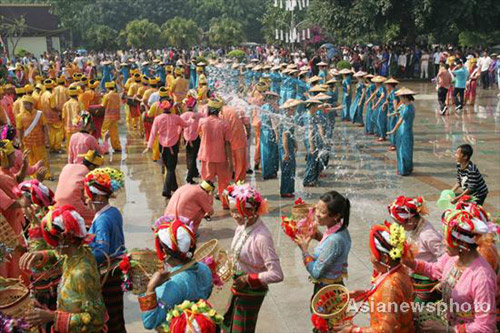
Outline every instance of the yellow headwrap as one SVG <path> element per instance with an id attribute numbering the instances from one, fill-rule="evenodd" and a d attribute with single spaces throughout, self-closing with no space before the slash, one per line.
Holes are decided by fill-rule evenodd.
<path id="1" fill-rule="evenodd" d="M 93 150 L 89 150 L 86 154 L 81 154 L 77 156 L 81 157 L 85 158 L 83 159 L 97 166 L 101 166 L 103 164 L 104 158 Z"/>
<path id="2" fill-rule="evenodd" d="M 222 108 L 223 104 L 223 102 L 221 100 L 217 99 L 210 99 L 210 101 L 208 103 L 208 107 L 216 109 L 218 109 Z"/>
<path id="3" fill-rule="evenodd" d="M 5 168 L 9 166 L 8 157 L 10 154 L 14 153 L 15 149 L 12 144 L 13 143 L 9 140 L 0 140 L 0 163 L 2 168 Z"/>

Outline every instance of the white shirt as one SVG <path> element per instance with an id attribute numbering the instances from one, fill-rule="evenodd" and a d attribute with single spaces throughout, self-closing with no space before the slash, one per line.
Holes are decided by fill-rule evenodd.
<path id="1" fill-rule="evenodd" d="M 401 54 L 400 56 L 399 54 L 398 61 L 398 65 L 401 66 L 406 67 L 406 65 L 407 61 L 406 56 L 405 54 Z"/>
<path id="2" fill-rule="evenodd" d="M 479 58 L 478 64 L 480 67 L 481 72 L 486 71 L 487 71 L 492 61 L 490 57 L 488 55 L 487 57 L 483 57 Z"/>
<path id="3" fill-rule="evenodd" d="M 441 53 L 440 52 L 436 52 L 433 54 L 434 64 L 439 65 L 441 56 Z"/>

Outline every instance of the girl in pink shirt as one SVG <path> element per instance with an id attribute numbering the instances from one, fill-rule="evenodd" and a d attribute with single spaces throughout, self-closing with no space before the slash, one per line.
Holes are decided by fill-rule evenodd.
<path id="1" fill-rule="evenodd" d="M 421 327 L 422 331 L 473 332 L 495 332 L 496 318 L 496 308 L 495 297 L 497 290 L 496 277 L 495 273 L 488 263 L 477 251 L 477 238 L 489 231 L 488 225 L 483 221 L 465 210 L 454 210 L 450 209 L 444 212 L 442 220 L 445 230 L 444 234 L 447 246 L 446 253 L 434 263 L 418 260 L 405 259 L 403 263 L 418 273 L 439 280 L 444 304 L 448 306 L 445 316 L 445 322 L 434 320 L 425 321 Z"/>
<path id="2" fill-rule="evenodd" d="M 232 294 L 229 308 L 224 316 L 224 330 L 230 332 L 254 332 L 259 311 L 268 289 L 268 284 L 282 282 L 283 274 L 270 231 L 259 217 L 267 212 L 267 202 L 256 189 L 247 184 L 229 186 L 225 192 L 229 201 L 231 214 L 238 225 L 231 245 L 234 267 L 234 282 L 231 290 Z"/>

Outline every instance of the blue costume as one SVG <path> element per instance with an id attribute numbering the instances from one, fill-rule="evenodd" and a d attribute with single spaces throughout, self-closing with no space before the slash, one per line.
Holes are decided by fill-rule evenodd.
<path id="1" fill-rule="evenodd" d="M 295 191 L 295 184 L 296 162 L 295 150 L 296 146 L 295 135 L 295 129 L 293 125 L 288 126 L 282 124 L 279 128 L 280 137 L 279 140 L 279 150 L 281 170 L 280 193 L 281 195 L 286 194 L 293 194 Z M 289 158 L 286 162 L 284 159 L 285 153 L 284 146 L 284 142 L 283 137 L 286 136 L 288 140 L 288 144 L 287 146 L 289 154 Z"/>
<path id="2" fill-rule="evenodd" d="M 305 267 L 313 279 L 317 280 L 322 279 L 328 279 L 335 280 L 347 276 L 348 256 L 351 246 L 351 238 L 347 228 L 343 229 L 343 230 L 330 234 L 323 240 L 319 244 L 315 249 L 313 255 L 314 261 L 310 262 Z"/>
<path id="3" fill-rule="evenodd" d="M 382 106 L 384 102 L 383 98 L 380 103 L 377 107 L 377 108 L 374 107 L 376 103 L 377 103 L 381 96 L 386 94 L 385 87 L 381 86 L 378 88 L 376 88 L 376 95 L 374 99 L 371 101 L 373 101 L 372 106 L 373 106 L 372 121 L 374 125 L 374 132 L 378 137 L 382 137 L 381 129 L 379 126 L 379 116 Z"/>
<path id="4" fill-rule="evenodd" d="M 243 75 L 245 80 L 245 85 L 247 88 L 251 85 L 252 81 L 252 71 L 248 69 L 246 69 Z"/>
<path id="5" fill-rule="evenodd" d="M 303 183 L 304 186 L 316 185 L 319 179 L 320 173 L 323 169 L 323 164 L 320 158 L 320 153 L 323 147 L 323 141 L 319 132 L 319 128 L 324 121 L 323 115 L 319 112 L 313 115 L 308 112 L 304 117 L 305 125 L 305 144 L 307 153 L 306 160 L 306 168 Z M 314 145 L 314 149 L 313 150 L 310 144 L 311 140 Z"/>
<path id="6" fill-rule="evenodd" d="M 290 76 L 286 76 L 284 83 L 281 88 L 281 96 L 280 103 L 281 105 L 289 99 L 292 99 L 296 97 L 297 89 L 298 79 L 295 78 Z"/>
<path id="7" fill-rule="evenodd" d="M 331 110 L 325 115 L 327 123 L 325 130 L 325 135 L 328 140 L 332 139 L 335 126 L 335 120 L 336 114 L 337 116 L 336 110 Z M 335 91 L 331 90 L 327 90 L 326 94 L 330 95 L 331 97 L 328 101 L 329 104 L 333 106 L 333 107 L 337 105 L 338 99 L 338 90 L 336 89 Z M 330 141 L 329 149 L 332 150 L 333 146 Z"/>
<path id="8" fill-rule="evenodd" d="M 321 84 L 322 84 L 326 83 L 326 79 L 328 74 L 327 71 L 328 70 L 321 70 L 318 76 L 322 79 L 318 82 Z"/>
<path id="9" fill-rule="evenodd" d="M 89 233 L 95 235 L 95 237 L 90 246 L 98 264 L 106 263 L 106 255 L 115 258 L 120 256 L 125 250 L 124 244 L 123 221 L 120 211 L 114 207 L 110 206 L 99 213 L 92 223 Z"/>
<path id="10" fill-rule="evenodd" d="M 121 73 L 123 77 L 123 82 L 125 85 L 125 83 L 129 78 L 130 74 L 128 66 L 125 66 L 121 68 Z"/>
<path id="11" fill-rule="evenodd" d="M 387 115 L 394 113 L 394 102 L 396 99 L 395 92 L 394 88 L 388 95 L 387 99 L 388 101 Z M 388 118 L 388 131 L 392 131 L 398 121 L 399 117 L 396 115 Z M 392 146 L 396 146 L 396 135 L 392 133 L 389 137 Z"/>
<path id="12" fill-rule="evenodd" d="M 348 76 L 342 81 L 343 95 L 343 107 L 344 105 L 342 112 L 342 120 L 349 120 L 349 116 L 352 97 L 352 92 L 350 88 L 348 94 L 348 87 L 350 87 L 351 83 L 351 78 L 352 77 Z"/>
<path id="13" fill-rule="evenodd" d="M 364 124 L 363 123 L 363 116 L 364 98 L 364 96 L 362 100 L 363 91 L 365 88 L 365 84 L 361 81 L 357 83 L 356 89 L 356 93 L 354 101 L 351 106 L 350 111 L 350 116 L 352 123 Z"/>
<path id="14" fill-rule="evenodd" d="M 403 120 L 396 133 L 397 165 L 399 175 L 406 176 L 411 174 L 413 170 L 413 149 L 414 143 L 413 128 L 413 124 L 415 116 L 415 109 L 413 104 L 409 104 L 400 106 L 400 116 Z"/>
<path id="15" fill-rule="evenodd" d="M 286 102 L 288 86 L 291 83 L 289 82 L 290 80 L 292 78 L 285 74 L 282 74 L 281 76 L 281 80 L 280 95 L 280 99 L 279 104 L 282 105 Z"/>
<path id="16" fill-rule="evenodd" d="M 374 102 L 372 99 L 368 104 L 367 106 L 365 120 L 365 132 L 368 134 L 373 134 L 374 132 L 374 123 L 372 118 L 373 114 L 373 112 L 372 107 Z M 376 88 L 376 85 L 372 82 L 368 88 L 367 87 L 366 94 L 366 99 L 369 99 L 371 95 L 375 92 Z"/>
<path id="17" fill-rule="evenodd" d="M 158 65 L 155 72 L 156 77 L 159 77 L 162 86 L 165 85 L 166 81 L 166 73 L 165 68 L 164 66 Z"/>
<path id="18" fill-rule="evenodd" d="M 276 72 L 273 72 L 270 74 L 271 82 L 270 90 L 278 94 L 279 96 L 280 92 L 280 87 L 282 79 L 281 75 L 280 74 Z"/>
<path id="19" fill-rule="evenodd" d="M 295 98 L 299 100 L 305 101 L 306 99 L 305 93 L 310 89 L 310 85 L 303 80 L 297 80 L 297 81 Z M 295 119 L 295 123 L 301 126 L 303 125 L 303 118 L 305 111 L 305 106 L 306 105 L 302 104 L 296 107 Z"/>
<path id="20" fill-rule="evenodd" d="M 262 176 L 264 180 L 274 178 L 276 178 L 279 167 L 278 143 L 271 119 L 271 114 L 275 111 L 270 104 L 264 104 L 261 108 L 263 112 L 260 113 L 261 121 L 260 143 L 262 167 Z"/>
<path id="21" fill-rule="evenodd" d="M 149 66 L 142 66 L 141 71 L 141 72 L 144 76 L 148 76 L 150 75 L 149 70 Z"/>
<path id="22" fill-rule="evenodd" d="M 388 108 L 384 105 L 388 98 L 387 93 L 387 92 L 384 87 L 384 97 L 380 104 L 379 103 L 377 114 L 377 132 L 379 137 L 385 139 L 387 135 L 387 127 L 388 117 L 387 118 L 388 111 L 387 113 Z"/>
<path id="23" fill-rule="evenodd" d="M 197 81 L 197 77 L 196 66 L 193 64 L 191 64 L 189 70 L 190 77 L 189 78 L 189 89 L 193 89 L 197 88 L 196 81 Z"/>
<path id="24" fill-rule="evenodd" d="M 104 65 L 102 68 L 102 78 L 100 84 L 100 89 L 103 91 L 105 91 L 105 83 L 107 82 L 111 82 L 113 79 L 111 72 L 111 68 L 110 65 Z"/>
<path id="25" fill-rule="evenodd" d="M 145 329 L 154 329 L 166 321 L 166 315 L 168 311 L 176 305 L 180 305 L 184 300 L 195 301 L 202 299 L 208 299 L 212 291 L 213 284 L 211 271 L 204 263 L 196 263 L 191 267 L 184 271 L 174 276 L 155 289 L 158 305 L 155 309 L 143 312 L 141 316 Z M 183 267 L 180 265 L 173 268 L 172 271 L 175 271 Z"/>

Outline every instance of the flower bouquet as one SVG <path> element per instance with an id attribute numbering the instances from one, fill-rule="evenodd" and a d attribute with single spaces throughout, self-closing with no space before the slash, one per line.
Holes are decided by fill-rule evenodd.
<path id="1" fill-rule="evenodd" d="M 166 318 L 166 322 L 161 326 L 164 333 L 183 333 L 189 330 L 190 327 L 192 331 L 197 331 L 207 333 L 216 333 L 216 327 L 221 325 L 223 321 L 223 316 L 217 313 L 208 302 L 204 300 L 200 300 L 197 302 L 193 302 L 186 300 L 181 304 L 177 305 L 168 312 Z"/>

